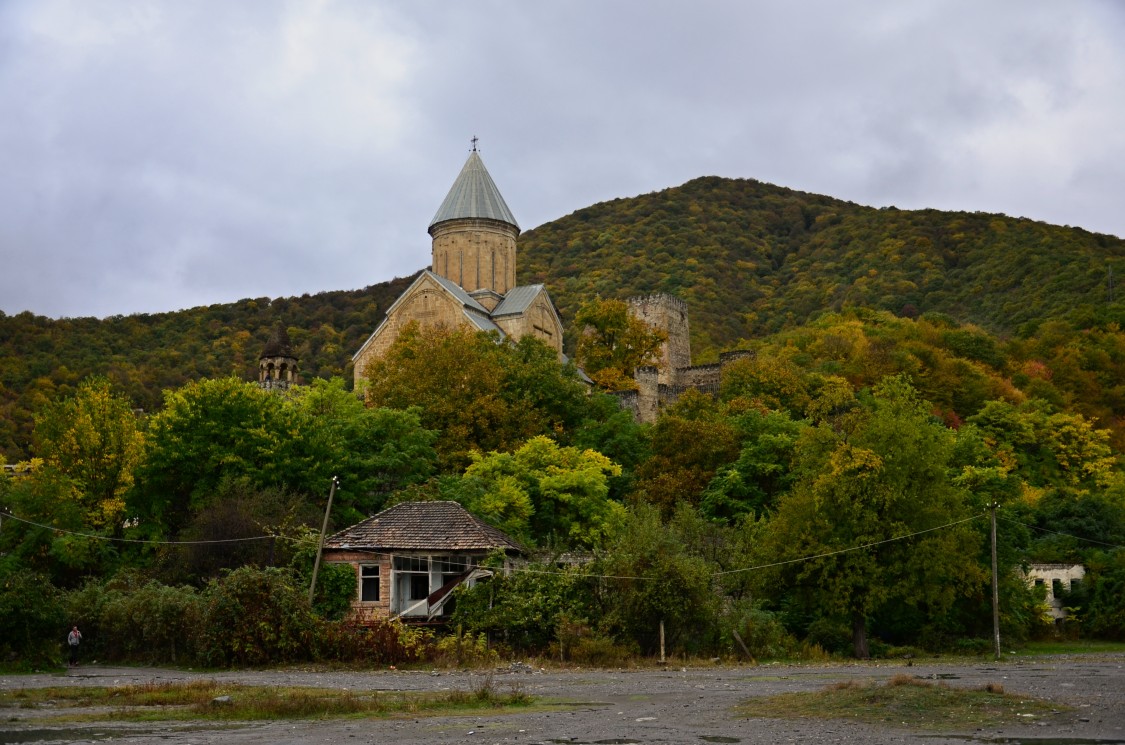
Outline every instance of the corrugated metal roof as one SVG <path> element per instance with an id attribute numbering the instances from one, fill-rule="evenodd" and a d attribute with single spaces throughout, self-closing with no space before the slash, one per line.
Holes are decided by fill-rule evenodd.
<path id="1" fill-rule="evenodd" d="M 483 316 L 467 308 L 463 312 L 465 317 L 477 328 L 482 331 L 486 331 L 490 332 L 494 331 L 498 333 L 501 341 L 507 336 L 502 329 L 498 326 L 487 316 Z"/>
<path id="2" fill-rule="evenodd" d="M 329 549 L 358 549 L 375 550 L 398 549 L 446 551 L 504 549 L 524 550 L 522 546 L 502 532 L 472 515 L 455 501 L 422 501 L 401 503 L 325 539 L 324 548 Z"/>
<path id="3" fill-rule="evenodd" d="M 430 224 L 429 229 L 441 222 L 457 219 L 481 218 L 494 220 L 514 225 L 518 230 L 519 226 L 485 167 L 477 151 L 473 150 L 445 199 Z"/>
<path id="4" fill-rule="evenodd" d="M 488 316 L 489 314 L 488 310 L 473 298 L 461 287 L 451 280 L 435 273 L 429 270 L 425 270 L 423 274 L 428 276 L 435 280 L 465 306 Z"/>
<path id="5" fill-rule="evenodd" d="M 544 284 L 520 286 L 511 289 L 505 294 L 503 299 L 491 313 L 493 317 L 515 314 L 524 312 L 538 294 L 544 290 Z"/>

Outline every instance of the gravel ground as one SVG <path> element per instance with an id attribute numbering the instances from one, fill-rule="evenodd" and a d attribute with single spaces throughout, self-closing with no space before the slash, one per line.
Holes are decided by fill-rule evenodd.
<path id="1" fill-rule="evenodd" d="M 83 725 L 64 728 L 37 722 L 34 711 L 10 708 L 1 712 L 0 743 L 117 742 L 181 745 L 274 743 L 395 743 L 401 745 L 453 743 L 561 743 L 612 745 L 660 743 L 874 743 L 1038 743 L 1042 745 L 1125 743 L 1125 655 L 1055 656 L 971 664 L 931 662 L 818 666 L 769 665 L 730 667 L 670 667 L 666 669 L 539 671 L 517 663 L 491 672 L 420 672 L 410 671 L 325 672 L 294 669 L 203 673 L 153 668 L 82 667 L 59 674 L 0 676 L 0 689 L 57 685 L 104 685 L 210 679 L 256 685 L 293 685 L 372 690 L 474 690 L 489 676 L 500 693 L 514 686 L 532 695 L 570 702 L 557 710 L 513 714 L 392 720 L 295 721 L 229 725 L 204 723 Z M 851 679 L 882 680 L 903 673 L 943 680 L 954 686 L 976 687 L 991 682 L 1001 683 L 1007 692 L 1022 693 L 1077 708 L 1061 725 L 1024 719 L 998 729 L 939 734 L 829 720 L 740 719 L 733 709 L 748 698 L 783 692 L 818 690 L 833 682 Z"/>

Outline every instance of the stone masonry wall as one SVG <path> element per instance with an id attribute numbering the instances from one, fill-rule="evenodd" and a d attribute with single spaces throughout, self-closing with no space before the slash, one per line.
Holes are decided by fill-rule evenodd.
<path id="1" fill-rule="evenodd" d="M 690 339 L 687 305 L 682 299 L 666 294 L 646 295 L 627 299 L 630 314 L 643 321 L 650 327 L 665 332 L 667 339 L 661 350 L 661 356 L 658 364 L 660 368 L 660 382 L 666 385 L 674 385 L 674 370 L 691 365 Z"/>

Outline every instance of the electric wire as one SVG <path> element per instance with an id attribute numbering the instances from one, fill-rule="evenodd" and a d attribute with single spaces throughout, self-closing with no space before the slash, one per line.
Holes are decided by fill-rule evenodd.
<path id="1" fill-rule="evenodd" d="M 162 545 L 192 545 L 230 543 L 271 539 L 278 539 L 294 541 L 298 539 L 280 535 L 267 535 L 251 537 L 224 539 L 177 541 L 120 538 L 80 532 L 42 524 L 18 517 L 8 512 L 2 512 L 0 517 L 12 520 L 55 532 L 91 539 L 115 542 L 139 544 Z"/>
<path id="2" fill-rule="evenodd" d="M 912 533 L 839 550 L 787 560 L 738 569 L 717 572 L 712 576 L 718 576 L 752 571 L 819 559 L 869 548 L 901 540 L 905 540 L 923 534 L 948 528 L 987 516 L 986 512 L 943 525 L 918 531 Z"/>
<path id="3" fill-rule="evenodd" d="M 1010 518 L 998 517 L 998 519 L 1009 523 L 1020 525 L 1027 528 L 1050 534 L 1073 538 L 1078 540 L 1118 549 L 1125 548 L 1125 547 L 1119 544 L 1109 543 L 1092 539 L 1039 527 L 1032 525 Z"/>

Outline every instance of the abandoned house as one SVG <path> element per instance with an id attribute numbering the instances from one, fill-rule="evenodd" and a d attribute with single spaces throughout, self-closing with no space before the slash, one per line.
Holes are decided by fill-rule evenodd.
<path id="1" fill-rule="evenodd" d="M 400 503 L 326 539 L 323 552 L 324 562 L 350 564 L 356 572 L 356 594 L 352 609 L 359 619 L 396 618 L 415 623 L 440 622 L 452 611 L 453 590 L 461 584 L 472 586 L 478 580 L 492 575 L 492 570 L 479 567 L 481 560 L 495 551 L 504 552 L 506 569 L 511 559 L 523 554 L 525 549 L 504 533 L 473 516 L 457 503 L 449 500 Z"/>
<path id="2" fill-rule="evenodd" d="M 1083 565 L 1077 564 L 1030 564 L 1027 571 L 1026 581 L 1033 586 L 1045 588 L 1049 614 L 1057 624 L 1067 618 L 1067 610 L 1064 604 L 1065 595 L 1077 589 L 1085 577 L 1085 569 Z"/>

